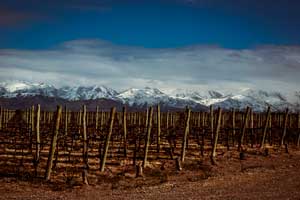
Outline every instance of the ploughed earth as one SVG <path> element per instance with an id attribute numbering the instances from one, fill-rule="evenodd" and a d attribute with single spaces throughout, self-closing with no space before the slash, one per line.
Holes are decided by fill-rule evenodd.
<path id="1" fill-rule="evenodd" d="M 268 155 L 259 151 L 259 149 L 248 149 L 244 155 L 244 159 L 240 160 L 240 155 L 235 148 L 233 151 L 229 151 L 219 152 L 217 158 L 217 165 L 212 165 L 208 156 L 201 158 L 190 160 L 187 158 L 182 165 L 182 171 L 177 171 L 175 161 L 158 159 L 157 161 L 150 162 L 143 172 L 145 176 L 136 178 L 136 167 L 132 165 L 131 161 L 122 163 L 117 167 L 113 167 L 107 166 L 106 171 L 97 175 L 88 175 L 89 185 L 84 185 L 80 176 L 65 175 L 65 179 L 61 181 L 55 181 L 55 176 L 51 182 L 44 182 L 41 178 L 31 178 L 26 176 L 20 177 L 6 176 L 2 174 L 0 180 L 0 199 L 132 199 L 232 199 L 300 199 L 300 151 L 296 149 L 289 149 L 288 153 L 283 149 L 270 149 Z"/>

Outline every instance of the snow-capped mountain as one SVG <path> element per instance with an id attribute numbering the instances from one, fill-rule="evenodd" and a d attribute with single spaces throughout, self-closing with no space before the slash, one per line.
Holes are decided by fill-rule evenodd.
<path id="1" fill-rule="evenodd" d="M 67 86 L 59 88 L 55 88 L 54 86 L 42 83 L 36 84 L 38 83 L 20 82 L 5 82 L 0 84 L 0 96 L 10 98 L 16 97 L 37 96 L 43 96 L 60 98 L 74 101 L 75 100 L 80 100 L 97 99 L 101 98 L 114 99 L 117 93 L 114 89 L 108 88 L 104 86 L 96 86 L 98 85 L 86 87 L 80 86 L 71 87 Z"/>
<path id="2" fill-rule="evenodd" d="M 124 103 L 128 103 L 130 105 L 136 104 L 137 105 L 142 105 L 146 103 L 150 105 L 153 105 L 162 102 L 168 102 L 170 99 L 171 98 L 159 90 L 155 88 L 146 87 L 143 89 L 139 89 L 131 88 L 120 93 L 116 96 Z"/>
<path id="3" fill-rule="evenodd" d="M 203 107 L 203 105 L 200 105 L 196 102 L 190 99 L 184 99 L 176 97 L 171 96 L 163 92 L 156 88 L 144 87 L 146 88 L 140 89 L 131 88 L 122 92 L 120 92 L 117 96 L 118 99 L 124 103 L 131 105 L 139 106 L 148 105 L 153 105 L 160 104 L 166 106 L 177 108 L 183 108 L 187 106 L 194 107 L 192 108 L 200 107 L 198 106 Z"/>
<path id="4" fill-rule="evenodd" d="M 226 109 L 236 108 L 237 109 L 243 109 L 248 106 L 252 107 L 256 111 L 265 111 L 268 105 L 274 110 L 282 110 L 288 107 L 292 110 L 298 111 L 300 103 L 300 92 L 295 92 L 293 96 L 292 101 L 280 92 L 270 92 L 259 90 L 246 89 L 229 93 L 224 93 L 213 90 L 187 90 L 179 89 L 164 92 L 156 88 L 147 87 L 140 89 L 131 88 L 120 92 L 104 86 L 78 86 L 72 87 L 68 86 L 57 88 L 53 86 L 42 83 L 34 83 L 15 81 L 13 82 L 6 82 L 0 83 L 0 97 L 9 98 L 35 96 L 39 96 L 59 98 L 71 101 L 82 100 L 108 99 L 132 106 L 141 107 L 147 105 L 151 105 L 160 104 L 167 107 L 179 108 L 183 108 L 186 106 L 202 109 L 212 105 Z"/>
<path id="5" fill-rule="evenodd" d="M 114 90 L 110 88 L 108 88 L 104 86 L 100 86 L 94 85 L 96 86 L 84 87 L 83 86 L 71 87 L 68 86 L 60 88 L 56 91 L 58 91 L 57 96 L 64 99 L 73 100 L 80 100 L 97 99 L 101 98 L 114 99 L 117 94 L 118 93 Z"/>
<path id="6" fill-rule="evenodd" d="M 39 95 L 43 96 L 54 97 L 57 95 L 57 90 L 54 86 L 45 84 L 43 83 L 39 83 L 19 82 L 15 81 L 13 82 L 6 82 L 0 83 L 0 93 L 1 97 L 5 97 L 10 98 L 22 96 L 35 96 Z"/>
<path id="7" fill-rule="evenodd" d="M 229 96 L 213 90 L 189 90 L 177 89 L 169 93 L 171 97 L 179 99 L 192 101 L 202 105 L 209 106 L 223 101 L 227 99 Z"/>
<path id="8" fill-rule="evenodd" d="M 287 97 L 282 94 L 278 92 L 269 92 L 260 90 L 244 89 L 239 91 L 231 92 L 225 94 L 217 91 L 211 90 L 186 90 L 178 89 L 171 92 L 170 95 L 174 97 L 193 101 L 199 104 L 207 106 L 213 105 L 216 107 L 221 107 L 225 109 L 232 109 L 230 108 L 243 109 L 248 106 L 252 108 L 257 111 L 264 111 L 269 105 L 274 110 L 282 110 L 288 107 L 293 110 L 299 110 L 299 103 L 295 102 L 293 103 L 289 101 Z M 300 93 L 295 93 L 294 97 L 295 96 Z M 299 97 L 296 97 L 299 101 L 300 99 Z"/>

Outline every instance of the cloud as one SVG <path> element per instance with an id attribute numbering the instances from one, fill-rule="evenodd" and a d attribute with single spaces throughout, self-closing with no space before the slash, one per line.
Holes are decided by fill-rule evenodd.
<path id="1" fill-rule="evenodd" d="M 222 48 L 215 46 L 191 46 L 180 48 L 149 49 L 140 47 L 119 46 L 102 40 L 76 40 L 63 43 L 55 48 L 47 50 L 28 50 L 6 49 L 0 50 L 0 80 L 21 80 L 51 83 L 58 86 L 67 85 L 82 85 L 103 84 L 121 90 L 130 87 L 140 87 L 149 86 L 168 89 L 181 88 L 208 88 L 229 91 L 246 88 L 255 88 L 280 91 L 297 91 L 300 83 L 300 46 L 262 46 L 252 49 L 235 50 Z"/>

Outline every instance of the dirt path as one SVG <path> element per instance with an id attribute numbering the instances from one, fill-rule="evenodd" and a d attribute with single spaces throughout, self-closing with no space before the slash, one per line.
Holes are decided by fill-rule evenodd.
<path id="1" fill-rule="evenodd" d="M 137 179 L 133 178 L 127 180 L 126 178 L 118 180 L 117 184 L 105 183 L 88 186 L 80 186 L 61 190 L 55 189 L 44 183 L 30 183 L 22 181 L 16 181 L 10 178 L 0 178 L 0 199 L 131 199 L 197 199 L 300 199 L 300 153 L 295 151 L 290 154 L 273 154 L 268 157 L 249 155 L 245 161 L 239 161 L 235 155 L 229 158 L 225 157 L 219 160 L 218 166 L 209 166 L 210 175 L 203 179 L 203 171 L 199 170 L 185 170 L 176 174 L 170 175 L 159 184 L 149 184 L 148 177 L 138 180 L 146 182 L 145 186 L 136 187 Z"/>

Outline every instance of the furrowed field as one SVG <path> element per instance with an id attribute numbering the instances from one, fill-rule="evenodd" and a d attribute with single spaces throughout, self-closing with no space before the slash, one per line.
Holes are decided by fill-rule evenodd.
<path id="1" fill-rule="evenodd" d="M 188 108 L 181 112 L 160 112 L 160 106 L 151 107 L 143 112 L 127 112 L 125 107 L 118 113 L 114 107 L 109 111 L 103 111 L 99 106 L 93 111 L 88 111 L 84 105 L 78 113 L 59 106 L 55 112 L 45 111 L 38 105 L 25 110 L 8 110 L 1 107 L 0 130 L 0 170 L 3 199 L 16 194 L 15 198 L 99 198 L 99 194 L 103 198 L 144 198 L 143 191 L 153 198 L 184 198 L 184 192 L 190 194 L 190 199 L 207 198 L 246 198 L 252 199 L 256 196 L 247 196 L 248 192 L 262 198 L 300 198 L 299 193 L 295 188 L 300 187 L 299 171 L 300 113 L 291 113 L 288 109 L 284 112 L 271 112 L 270 108 L 261 113 L 254 112 L 248 107 L 242 111 L 235 110 L 223 111 L 219 108 L 215 109 L 211 108 L 209 112 L 194 112 Z M 27 193 L 12 189 L 13 187 L 30 189 L 30 197 Z M 289 183 L 281 181 L 287 177 L 292 179 Z M 164 197 L 158 194 L 162 192 L 168 194 Z"/>

